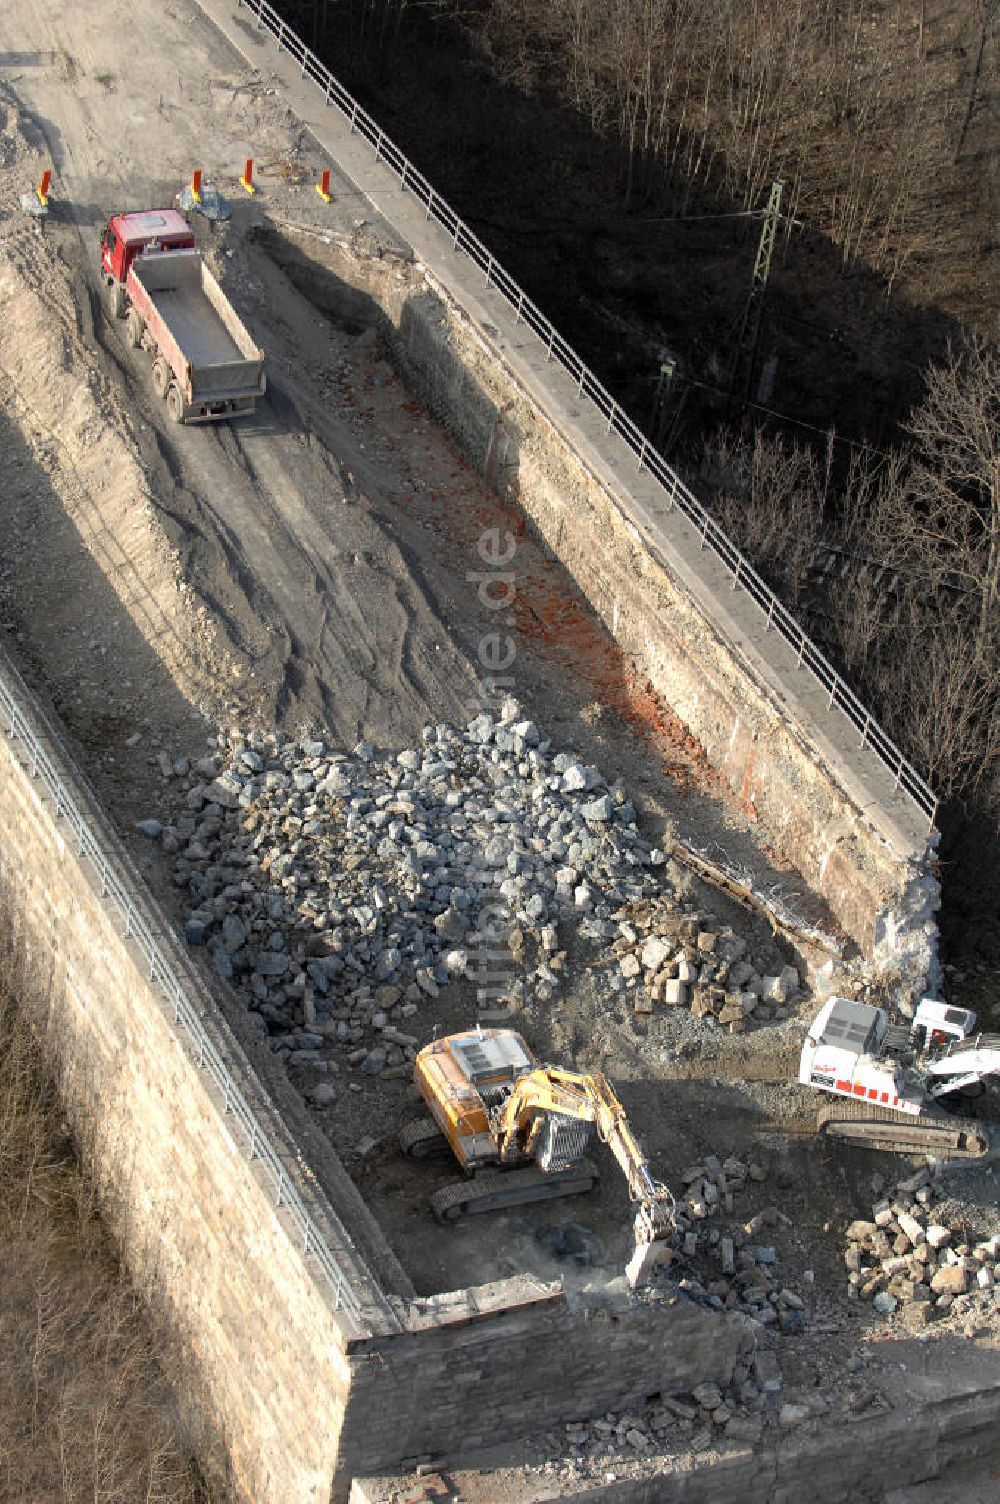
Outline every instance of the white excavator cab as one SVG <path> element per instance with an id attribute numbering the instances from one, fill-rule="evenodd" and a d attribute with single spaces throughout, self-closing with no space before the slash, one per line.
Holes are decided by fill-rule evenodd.
<path id="1" fill-rule="evenodd" d="M 975 1030 L 977 1019 L 975 1013 L 970 1010 L 951 1006 L 941 1001 L 926 997 L 920 1001 L 914 1015 L 911 1031 L 916 1045 L 922 1053 L 936 1048 L 950 1040 L 967 1038 Z"/>

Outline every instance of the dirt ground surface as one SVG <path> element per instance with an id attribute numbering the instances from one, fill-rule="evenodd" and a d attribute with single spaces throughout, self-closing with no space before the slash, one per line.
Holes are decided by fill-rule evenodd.
<path id="1" fill-rule="evenodd" d="M 163 762 L 202 757 L 222 727 L 317 734 L 347 754 L 361 738 L 388 751 L 419 744 L 425 723 L 465 723 L 475 703 L 474 647 L 492 623 L 468 577 L 485 527 L 510 527 L 517 537 L 516 694 L 551 739 L 628 786 L 649 841 L 666 831 L 738 866 L 814 920 L 826 917 L 722 796 L 677 720 L 645 691 L 564 572 L 502 508 L 399 379 L 379 338 L 375 306 L 334 272 L 350 254 L 386 259 L 401 279 L 420 276 L 386 226 L 372 224 L 354 190 L 337 179 L 329 208 L 313 192 L 320 154 L 279 100 L 267 73 L 242 69 L 192 3 L 134 0 L 68 10 L 56 0 L 18 0 L 0 12 L 0 630 L 61 717 L 70 743 L 157 892 L 180 924 L 184 910 L 167 862 L 133 826 L 163 813 L 171 797 Z M 601 1069 L 616 1083 L 660 1177 L 670 1184 L 707 1153 L 758 1159 L 768 1175 L 738 1202 L 739 1222 L 775 1206 L 774 1240 L 784 1282 L 804 1299 L 805 1333 L 778 1337 L 786 1396 L 823 1386 L 833 1409 L 851 1404 L 892 1327 L 845 1293 L 842 1226 L 871 1208 L 873 1174 L 890 1185 L 905 1169 L 881 1155 L 833 1152 L 813 1135 L 815 1105 L 793 1083 L 803 1028 L 819 1004 L 807 988 L 783 1014 L 735 1036 L 686 1014 L 640 1017 L 603 988 L 599 967 L 581 959 L 572 993 L 550 1009 L 528 1002 L 516 1022 L 541 1056 L 584 1070 Z M 98 235 L 110 212 L 170 203 L 195 166 L 233 198 L 232 220 L 218 228 L 196 221 L 199 244 L 268 359 L 268 394 L 254 418 L 206 427 L 174 428 L 150 385 L 148 356 L 129 349 L 108 311 L 98 273 Z M 598 1289 L 619 1278 L 631 1236 L 624 1188 L 610 1165 L 589 1199 L 439 1230 L 425 1202 L 449 1168 L 404 1163 L 394 1133 L 417 1108 L 405 1079 L 366 1079 L 340 1062 L 348 1088 L 319 1116 L 420 1292 L 455 1287 L 525 1270 Z M 741 935 L 761 972 L 825 959 L 796 953 L 763 917 L 691 879 L 690 910 Z M 983 1239 L 997 1231 L 995 1171 L 964 1172 L 958 1209 Z M 453 987 L 419 1016 L 418 1041 L 474 1021 L 472 990 Z M 995 977 L 953 976 L 953 1001 L 998 1012 Z M 17 207 L 48 164 L 54 167 L 51 211 L 42 230 Z M 957 1333 L 991 1349 L 1000 1325 L 992 1300 Z M 553 1239 L 570 1224 L 588 1233 L 589 1263 L 553 1253 Z M 245 199 L 235 183 L 247 154 L 258 162 L 259 196 Z M 518 1464 L 547 1467 L 566 1439 L 542 1439 Z M 956 1336 L 952 1318 L 918 1348 L 928 1362 Z M 320 267 L 328 248 L 329 276 L 303 271 L 301 245 Z"/>

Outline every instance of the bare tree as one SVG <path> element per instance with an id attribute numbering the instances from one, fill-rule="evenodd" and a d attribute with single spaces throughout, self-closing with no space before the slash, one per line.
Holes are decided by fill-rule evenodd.
<path id="1" fill-rule="evenodd" d="M 926 399 L 906 426 L 915 444 L 906 489 L 896 488 L 880 514 L 880 543 L 888 558 L 933 578 L 936 590 L 960 591 L 968 596 L 971 622 L 966 649 L 979 658 L 996 650 L 1000 637 L 1000 350 L 975 335 L 962 348 L 950 347 L 943 362 L 928 371 Z"/>

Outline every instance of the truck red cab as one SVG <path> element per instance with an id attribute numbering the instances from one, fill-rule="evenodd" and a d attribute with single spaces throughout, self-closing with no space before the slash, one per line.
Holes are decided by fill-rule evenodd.
<path id="1" fill-rule="evenodd" d="M 138 212 L 126 212 L 111 216 L 102 238 L 102 268 L 111 293 L 110 298 L 115 316 L 121 317 L 125 304 L 125 286 L 130 266 L 137 255 L 158 250 L 195 249 L 195 241 L 190 225 L 183 215 L 175 209 L 157 209 Z"/>

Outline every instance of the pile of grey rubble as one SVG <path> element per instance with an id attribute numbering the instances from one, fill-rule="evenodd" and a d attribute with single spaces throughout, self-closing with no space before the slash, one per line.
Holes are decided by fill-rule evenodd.
<path id="1" fill-rule="evenodd" d="M 910 1328 L 925 1326 L 936 1314 L 960 1314 L 975 1301 L 990 1297 L 1000 1278 L 1000 1235 L 978 1243 L 971 1238 L 965 1226 L 949 1226 L 934 1214 L 940 1198 L 932 1182 L 931 1171 L 926 1167 L 897 1185 L 891 1198 L 884 1198 L 873 1205 L 871 1220 L 856 1220 L 846 1228 L 847 1248 L 844 1257 L 848 1272 L 848 1298 L 870 1299 L 877 1313 L 889 1319 L 898 1313 Z"/>
<path id="2" fill-rule="evenodd" d="M 718 1310 L 739 1311 L 754 1318 L 761 1326 L 774 1326 L 787 1336 L 801 1331 L 805 1326 L 804 1301 L 780 1279 L 778 1250 L 766 1237 L 766 1230 L 792 1224 L 774 1205 L 769 1205 L 740 1225 L 728 1221 L 736 1211 L 736 1199 L 748 1185 L 761 1184 L 767 1179 L 767 1170 L 755 1162 L 744 1163 L 733 1156 L 721 1162 L 716 1155 L 706 1155 L 701 1163 L 687 1167 L 680 1176 L 686 1191 L 676 1204 L 678 1236 L 677 1260 L 669 1272 L 676 1276 L 682 1263 L 690 1263 L 695 1271 L 679 1279 L 679 1286 L 690 1298 Z"/>
<path id="3" fill-rule="evenodd" d="M 687 880 L 640 832 L 626 790 L 564 752 L 556 752 L 514 701 L 506 701 L 500 719 L 483 713 L 461 731 L 445 725 L 424 727 L 422 746 L 384 757 L 362 742 L 350 756 L 332 752 L 319 739 L 294 740 L 253 731 L 219 735 L 212 754 L 194 762 L 159 757 L 173 806 L 169 820 L 145 819 L 136 827 L 173 858 L 173 880 L 186 894 L 186 939 L 207 948 L 217 972 L 237 985 L 269 1035 L 271 1047 L 292 1065 L 329 1069 L 329 1047 L 347 1051 L 348 1063 L 370 1075 L 405 1074 L 417 1043 L 408 1021 L 449 982 L 481 983 L 486 966 L 496 975 L 498 948 L 509 954 L 507 996 L 546 1004 L 567 984 L 567 946 L 611 953 L 614 991 L 642 993 L 637 1008 L 677 1002 L 740 1027 L 755 1009 L 773 1017 L 799 984 L 791 967 L 779 977 L 762 978 L 747 959 L 739 936 L 705 930 L 677 896 Z"/>
<path id="4" fill-rule="evenodd" d="M 686 1449 L 697 1453 L 708 1452 L 725 1440 L 745 1445 L 761 1441 L 767 1418 L 786 1431 L 798 1425 L 810 1413 L 805 1407 L 781 1403 L 782 1380 L 774 1352 L 762 1346 L 737 1364 L 728 1390 L 708 1381 L 687 1392 L 663 1397 L 646 1411 L 610 1412 L 601 1417 L 565 1424 L 563 1438 L 550 1437 L 551 1444 L 563 1450 L 562 1460 L 577 1464 L 573 1471 L 591 1472 L 610 1463 L 628 1462 L 663 1451 L 674 1455 Z M 549 1472 L 554 1469 L 543 1465 L 538 1471 Z"/>

